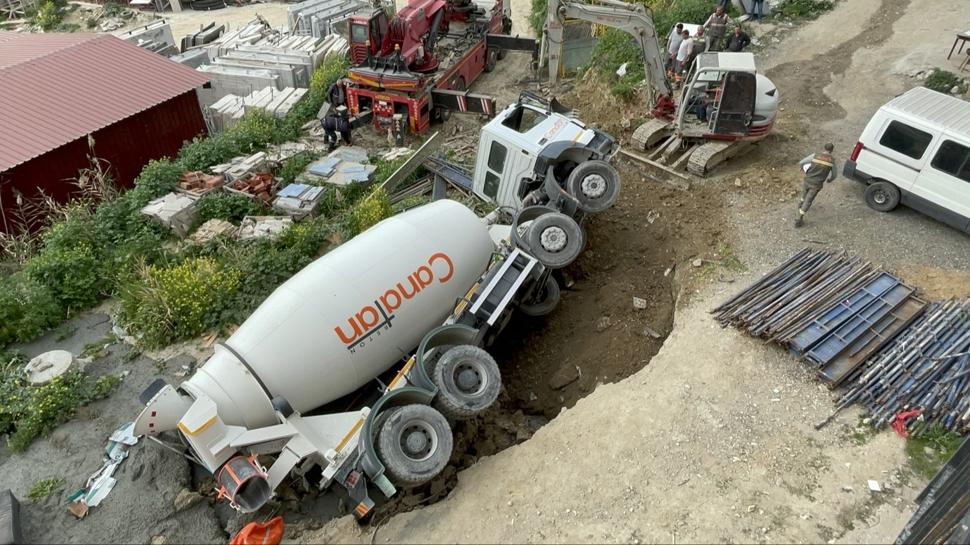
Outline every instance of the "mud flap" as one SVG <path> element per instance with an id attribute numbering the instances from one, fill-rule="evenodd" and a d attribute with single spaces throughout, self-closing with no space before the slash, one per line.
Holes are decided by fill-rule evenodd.
<path id="1" fill-rule="evenodd" d="M 492 118 L 496 112 L 495 98 L 485 95 L 481 95 L 463 91 L 436 89 L 431 91 L 433 105 L 438 108 L 442 108 L 455 112 L 485 115 Z"/>

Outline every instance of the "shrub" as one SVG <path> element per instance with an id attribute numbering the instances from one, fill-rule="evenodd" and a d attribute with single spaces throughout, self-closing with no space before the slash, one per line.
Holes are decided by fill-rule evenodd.
<path id="1" fill-rule="evenodd" d="M 240 122 L 219 134 L 206 137 L 197 137 L 180 150 L 178 161 L 183 170 L 203 170 L 237 156 L 254 153 L 276 139 L 277 131 L 277 120 L 263 110 L 253 110 L 245 114 Z"/>
<path id="2" fill-rule="evenodd" d="M 181 263 L 171 267 L 147 266 L 142 268 L 135 279 L 121 290 L 121 317 L 132 332 L 141 336 L 141 341 L 148 346 L 159 346 L 198 335 L 216 324 L 221 308 L 232 295 L 240 282 L 240 271 L 219 265 L 215 259 L 208 257 L 188 258 Z"/>
<path id="3" fill-rule="evenodd" d="M 16 341 L 27 343 L 58 323 L 64 316 L 64 312 L 49 288 L 22 273 L 0 279 L 0 345 Z"/>
<path id="4" fill-rule="evenodd" d="M 104 283 L 105 264 L 103 257 L 89 243 L 82 243 L 72 247 L 56 246 L 47 247 L 27 263 L 25 270 L 30 278 L 48 288 L 62 308 L 70 314 L 88 308 L 98 302 L 101 296 L 108 292 Z"/>
<path id="5" fill-rule="evenodd" d="M 45 0 L 39 6 L 36 13 L 32 19 L 33 24 L 37 25 L 45 32 L 54 30 L 61 22 L 64 16 L 64 7 L 67 3 L 66 0 Z"/>
<path id="6" fill-rule="evenodd" d="M 951 72 L 945 70 L 935 69 L 927 78 L 922 85 L 932 90 L 948 94 L 953 87 L 957 87 L 961 93 L 966 91 L 967 87 L 961 78 Z"/>
<path id="7" fill-rule="evenodd" d="M 534 31 L 536 36 L 541 36 L 547 18 L 548 10 L 548 4 L 547 0 L 531 0 L 531 8 L 528 20 L 529 25 Z"/>
<path id="8" fill-rule="evenodd" d="M 211 219 L 220 219 L 238 224 L 246 215 L 258 215 L 264 212 L 265 208 L 260 201 L 241 195 L 228 192 L 220 191 L 205 195 L 198 202 L 198 220 L 201 224 Z"/>
<path id="9" fill-rule="evenodd" d="M 348 213 L 346 226 L 348 231 L 349 236 L 354 236 L 364 231 L 386 218 L 391 216 L 393 212 L 387 193 L 382 189 L 377 189 L 369 196 L 354 205 Z"/>
<path id="10" fill-rule="evenodd" d="M 327 100 L 327 91 L 335 82 L 346 74 L 349 64 L 346 58 L 337 56 L 330 56 L 315 70 L 311 77 L 309 90 L 291 110 L 282 121 L 277 141 L 284 141 L 298 137 L 301 126 L 314 118 L 322 106 Z"/>

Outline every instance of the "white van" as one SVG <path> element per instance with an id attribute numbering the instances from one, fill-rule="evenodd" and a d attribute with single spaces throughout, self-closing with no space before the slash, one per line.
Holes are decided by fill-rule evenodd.
<path id="1" fill-rule="evenodd" d="M 880 108 L 867 125 L 844 167 L 842 175 L 866 184 L 865 199 L 870 208 L 888 213 L 901 203 L 970 234 L 970 103 L 920 86 L 897 97 Z"/>

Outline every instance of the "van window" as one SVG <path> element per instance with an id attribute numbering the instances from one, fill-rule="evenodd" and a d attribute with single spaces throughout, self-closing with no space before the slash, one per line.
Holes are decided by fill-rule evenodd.
<path id="1" fill-rule="evenodd" d="M 492 141 L 489 152 L 488 161 L 487 159 L 488 168 L 498 173 L 502 173 L 504 169 L 504 165 L 507 153 L 507 149 L 502 145 L 496 141 Z"/>
<path id="2" fill-rule="evenodd" d="M 880 145 L 884 146 L 914 159 L 920 159 L 923 155 L 932 139 L 932 135 L 921 130 L 912 127 L 897 121 L 892 121 L 887 128 L 879 141 Z"/>
<path id="3" fill-rule="evenodd" d="M 485 195 L 493 199 L 496 198 L 499 186 L 499 178 L 494 173 L 490 171 L 486 171 L 484 183 L 484 191 Z"/>
<path id="4" fill-rule="evenodd" d="M 932 167 L 943 172 L 950 174 L 970 183 L 970 148 L 946 139 L 940 147 L 931 163 Z"/>

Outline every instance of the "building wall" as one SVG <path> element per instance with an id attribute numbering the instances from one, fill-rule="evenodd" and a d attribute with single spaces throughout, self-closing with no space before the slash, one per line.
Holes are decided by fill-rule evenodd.
<path id="1" fill-rule="evenodd" d="M 95 142 L 95 155 L 109 163 L 117 184 L 122 187 L 131 187 L 135 178 L 150 160 L 167 156 L 174 157 L 185 141 L 206 133 L 206 127 L 195 90 L 191 91 L 95 132 L 92 136 Z M 67 200 L 76 189 L 72 180 L 76 178 L 79 170 L 88 167 L 89 146 L 87 138 L 83 137 L 0 174 L 0 202 L 9 219 L 15 199 L 14 188 L 28 198 L 38 195 L 37 187 L 43 188 L 44 192 L 62 202 Z M 5 228 L 0 220 L 0 231 Z"/>

